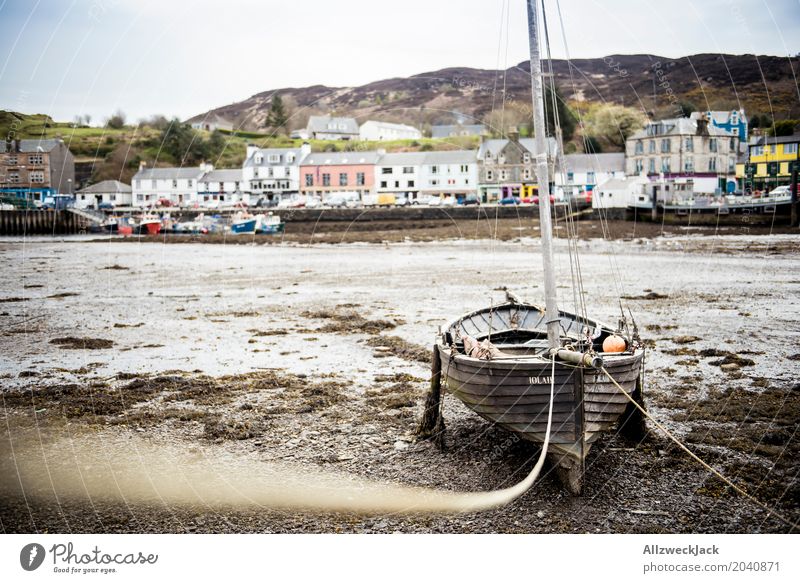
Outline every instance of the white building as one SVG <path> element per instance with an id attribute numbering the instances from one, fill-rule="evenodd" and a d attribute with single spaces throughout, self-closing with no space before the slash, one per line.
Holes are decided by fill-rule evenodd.
<path id="1" fill-rule="evenodd" d="M 120 182 L 116 180 L 105 180 L 78 191 L 76 194 L 75 206 L 78 208 L 90 208 L 97 209 L 101 203 L 111 204 L 117 207 L 124 207 L 131 206 L 132 202 L 132 190 L 131 186 Z"/>
<path id="2" fill-rule="evenodd" d="M 154 205 L 161 199 L 169 200 L 173 204 L 181 206 L 192 204 L 196 201 L 198 182 L 202 176 L 213 169 L 211 165 L 201 164 L 200 167 L 170 168 L 146 168 L 143 164 L 132 179 L 132 206 L 143 207 Z"/>
<path id="3" fill-rule="evenodd" d="M 625 178 L 625 153 L 601 153 L 599 154 L 568 154 L 563 157 L 563 171 L 555 173 L 554 179 L 556 186 L 566 194 L 578 195 L 585 192 L 590 191 L 612 179 L 619 178 Z"/>
<path id="4" fill-rule="evenodd" d="M 421 139 L 422 135 L 420 131 L 412 126 L 387 122 L 370 120 L 362 124 L 359 129 L 360 139 L 367 141 L 384 141 L 410 139 Z"/>
<path id="5" fill-rule="evenodd" d="M 467 195 L 475 194 L 477 190 L 478 174 L 477 152 L 473 150 L 456 150 L 454 151 L 446 151 L 426 152 L 420 172 L 420 193 L 433 196 L 462 198 Z"/>
<path id="6" fill-rule="evenodd" d="M 403 153 L 391 153 L 382 155 L 376 165 L 375 177 L 377 194 L 388 193 L 406 196 L 411 202 L 417 198 L 422 187 L 421 180 L 422 167 L 427 154 L 422 152 L 405 152 Z"/>
<path id="7" fill-rule="evenodd" d="M 649 181 L 646 177 L 639 176 L 627 177 L 623 176 L 609 179 L 593 189 L 592 198 L 592 208 L 597 212 L 614 217 L 621 216 L 620 212 L 636 204 L 641 204 L 645 199 L 646 191 Z"/>
<path id="8" fill-rule="evenodd" d="M 218 201 L 220 205 L 230 205 L 241 201 L 245 198 L 242 189 L 244 183 L 242 179 L 243 171 L 240 167 L 236 169 L 213 169 L 207 172 L 198 180 L 197 185 L 196 201 L 198 206 L 205 206 L 210 202 Z"/>
<path id="9" fill-rule="evenodd" d="M 191 127 L 198 130 L 213 131 L 218 130 L 233 131 L 234 127 L 233 123 L 215 114 L 200 118 L 194 118 L 189 121 Z"/>
<path id="10" fill-rule="evenodd" d="M 298 148 L 273 148 L 263 149 L 253 145 L 248 145 L 244 164 L 242 170 L 243 190 L 249 194 L 249 203 L 255 203 L 258 199 L 275 200 L 281 200 L 299 192 L 300 184 L 299 168 L 301 161 L 311 153 L 311 147 L 307 143 Z"/>
<path id="11" fill-rule="evenodd" d="M 318 116 L 311 116 L 308 121 L 307 128 L 308 135 L 310 139 L 321 140 L 359 140 L 359 126 L 354 118 L 344 117 Z"/>

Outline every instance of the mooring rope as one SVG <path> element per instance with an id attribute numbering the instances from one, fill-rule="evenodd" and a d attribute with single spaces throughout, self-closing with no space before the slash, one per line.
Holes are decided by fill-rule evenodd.
<path id="1" fill-rule="evenodd" d="M 792 530 L 800 528 L 799 525 L 786 518 L 777 511 L 769 507 L 737 485 L 695 454 L 666 428 L 654 418 L 622 388 L 604 366 L 600 369 L 611 381 L 615 386 L 637 409 L 669 438 L 692 458 L 714 475 L 738 493 L 753 502 L 761 508 L 790 526 Z"/>

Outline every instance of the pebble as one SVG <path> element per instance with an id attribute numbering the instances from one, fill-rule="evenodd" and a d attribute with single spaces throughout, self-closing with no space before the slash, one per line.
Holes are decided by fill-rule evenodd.
<path id="1" fill-rule="evenodd" d="M 397 450 L 403 450 L 407 449 L 409 446 L 408 442 L 397 440 L 394 444 L 394 449 Z"/>

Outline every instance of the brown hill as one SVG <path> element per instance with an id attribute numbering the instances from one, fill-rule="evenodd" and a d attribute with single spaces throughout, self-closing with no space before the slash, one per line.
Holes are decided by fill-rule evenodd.
<path id="1" fill-rule="evenodd" d="M 800 93 L 795 75 L 800 73 L 800 59 L 774 56 L 699 54 L 675 59 L 649 55 L 612 55 L 600 58 L 566 60 L 552 60 L 552 71 L 559 89 L 572 104 L 611 102 L 633 107 L 659 117 L 674 115 L 679 102 L 687 102 L 699 109 L 731 109 L 743 107 L 748 114 L 767 114 L 776 119 L 800 117 Z M 368 118 L 410 123 L 422 127 L 434 123 L 451 123 L 457 118 L 481 120 L 488 113 L 503 106 L 504 86 L 506 103 L 526 104 L 530 99 L 529 63 L 523 62 L 504 71 L 488 70 L 458 67 L 423 73 L 406 78 L 391 78 L 356 87 L 329 87 L 318 85 L 302 88 L 286 88 L 262 92 L 240 102 L 224 106 L 196 116 L 192 120 L 218 113 L 243 129 L 254 130 L 263 129 L 272 96 L 277 93 L 288 102 L 292 117 L 290 128 L 304 127 L 310 114 L 333 113 L 355 117 L 361 121 Z"/>

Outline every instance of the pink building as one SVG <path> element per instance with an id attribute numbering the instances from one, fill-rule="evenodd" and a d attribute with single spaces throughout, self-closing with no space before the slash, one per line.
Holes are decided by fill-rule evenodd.
<path id="1" fill-rule="evenodd" d="M 327 152 L 310 154 L 300 163 L 300 195 L 313 195 L 319 197 L 324 202 L 330 193 L 345 192 L 357 192 L 362 199 L 366 195 L 376 194 L 375 185 L 375 167 L 381 156 L 380 152 Z"/>

